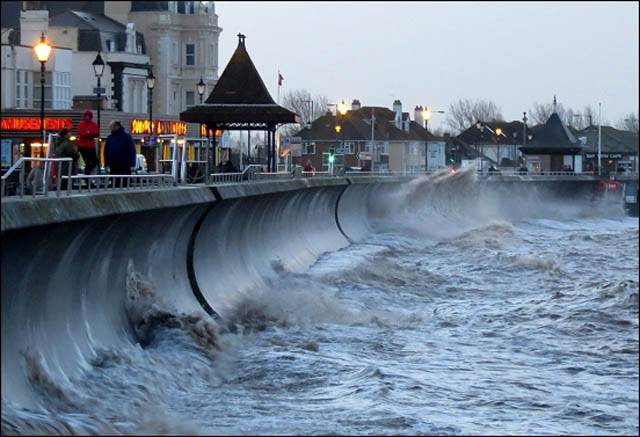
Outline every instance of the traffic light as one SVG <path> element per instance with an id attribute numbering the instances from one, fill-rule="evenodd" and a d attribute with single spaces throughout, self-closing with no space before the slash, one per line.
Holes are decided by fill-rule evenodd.
<path id="1" fill-rule="evenodd" d="M 334 148 L 330 148 L 329 151 L 329 158 L 328 156 L 329 163 L 334 163 L 335 159 L 335 150 Z"/>

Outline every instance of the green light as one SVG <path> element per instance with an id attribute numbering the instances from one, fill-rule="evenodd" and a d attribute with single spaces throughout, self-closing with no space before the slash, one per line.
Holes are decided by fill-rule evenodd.
<path id="1" fill-rule="evenodd" d="M 335 155 L 329 155 L 329 159 L 328 157 L 330 163 L 334 163 L 335 159 Z"/>

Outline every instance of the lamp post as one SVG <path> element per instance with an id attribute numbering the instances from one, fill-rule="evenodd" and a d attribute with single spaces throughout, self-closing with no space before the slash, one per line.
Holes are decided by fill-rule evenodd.
<path id="1" fill-rule="evenodd" d="M 157 159 L 156 160 L 156 171 L 160 171 L 159 164 L 159 160 L 158 153 L 157 144 L 153 144 L 153 128 L 152 105 L 152 100 L 153 90 L 155 83 L 155 78 L 152 71 L 150 67 L 148 67 L 148 74 L 146 78 L 146 82 L 148 91 L 148 97 L 149 117 L 150 141 L 152 146 L 155 147 L 156 155 Z"/>
<path id="2" fill-rule="evenodd" d="M 428 134 L 429 136 L 428 129 L 428 122 L 433 112 L 442 114 L 446 111 L 441 110 L 433 111 L 428 106 L 424 106 L 422 112 L 422 117 L 424 121 L 425 135 L 425 175 L 428 171 Z"/>
<path id="3" fill-rule="evenodd" d="M 47 42 L 45 38 L 44 32 L 42 32 L 40 42 L 34 47 L 34 51 L 38 60 L 41 64 L 41 74 L 40 78 L 41 88 L 41 112 L 40 116 L 41 120 L 42 140 L 43 147 L 46 141 L 46 137 L 44 115 L 44 95 L 45 73 L 45 64 L 49 57 L 52 48 Z"/>
<path id="4" fill-rule="evenodd" d="M 343 120 L 343 125 L 344 123 L 344 118 L 348 110 L 347 104 L 346 104 L 345 100 L 342 100 L 340 104 L 339 104 L 337 108 L 340 115 L 342 116 Z M 341 129 L 342 133 L 342 142 L 341 146 L 343 150 L 343 155 L 344 153 L 344 129 Z"/>
<path id="5" fill-rule="evenodd" d="M 200 80 L 197 84 L 197 92 L 199 95 L 200 100 L 200 104 L 204 103 L 203 102 L 203 97 L 205 90 L 206 85 L 203 81 L 203 77 L 201 76 Z M 202 138 L 202 124 L 200 124 L 200 135 Z"/>
<path id="6" fill-rule="evenodd" d="M 98 142 L 97 146 L 96 155 L 98 163 L 97 170 L 98 168 L 97 174 L 100 174 L 100 168 L 99 161 L 100 153 L 101 131 L 101 92 L 102 94 L 101 85 L 101 78 L 103 74 L 105 66 L 104 62 L 99 51 L 96 57 L 92 64 L 97 81 L 97 86 L 96 90 L 97 98 L 97 115 L 98 137 Z"/>

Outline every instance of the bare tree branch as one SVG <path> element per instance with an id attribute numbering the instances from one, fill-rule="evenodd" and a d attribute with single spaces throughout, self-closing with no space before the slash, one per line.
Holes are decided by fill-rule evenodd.
<path id="1" fill-rule="evenodd" d="M 285 93 L 282 102 L 282 106 L 300 115 L 303 121 L 302 125 L 298 124 L 292 124 L 284 126 L 281 131 L 283 135 L 288 136 L 298 131 L 307 124 L 325 114 L 329 100 L 326 96 L 320 95 L 312 96 L 307 90 L 299 89 L 295 89 Z"/>
<path id="2" fill-rule="evenodd" d="M 630 131 L 637 133 L 639 132 L 639 123 L 638 116 L 634 113 L 629 113 L 619 120 L 616 124 L 616 126 L 618 129 Z"/>
<path id="3" fill-rule="evenodd" d="M 473 101 L 469 99 L 460 99 L 449 106 L 447 113 L 446 123 L 453 132 L 459 133 L 470 127 L 474 123 L 478 121 L 502 121 L 503 117 L 500 110 L 494 102 L 480 99 Z"/>

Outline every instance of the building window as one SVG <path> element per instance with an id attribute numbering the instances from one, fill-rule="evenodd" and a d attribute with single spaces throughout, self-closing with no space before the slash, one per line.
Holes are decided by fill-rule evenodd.
<path id="1" fill-rule="evenodd" d="M 53 72 L 53 109 L 71 109 L 71 72 Z M 46 99 L 45 104 L 46 106 Z"/>
<path id="2" fill-rule="evenodd" d="M 195 65 L 195 44 L 186 44 L 186 62 L 185 60 L 186 65 Z"/>
<path id="3" fill-rule="evenodd" d="M 52 109 L 53 104 L 52 93 L 52 76 L 51 72 L 45 72 L 44 99 L 44 104 L 45 108 Z M 33 81 L 33 105 L 35 108 L 39 108 L 41 104 L 41 99 L 40 72 L 34 72 L 33 75 L 34 80 Z"/>
<path id="4" fill-rule="evenodd" d="M 304 143 L 303 146 L 303 152 L 301 152 L 305 155 L 314 155 L 315 153 L 315 143 Z"/>
<path id="5" fill-rule="evenodd" d="M 188 108 L 194 105 L 195 103 L 195 95 L 194 91 L 186 91 L 185 99 L 186 103 L 186 107 Z"/>
<path id="6" fill-rule="evenodd" d="M 345 142 L 344 145 L 336 149 L 336 153 L 343 154 L 354 154 L 355 146 L 355 144 L 350 142 Z"/>
<path id="7" fill-rule="evenodd" d="M 16 73 L 16 108 L 32 108 L 32 100 L 30 90 L 32 87 L 33 73 L 29 71 L 19 70 Z"/>
<path id="8" fill-rule="evenodd" d="M 181 14 L 193 15 L 195 12 L 195 2 L 191 1 L 178 1 L 177 4 L 177 12 Z"/>

